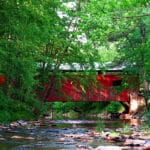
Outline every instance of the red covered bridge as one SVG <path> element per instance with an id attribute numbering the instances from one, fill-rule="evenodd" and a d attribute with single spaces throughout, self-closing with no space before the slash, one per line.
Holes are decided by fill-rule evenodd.
<path id="1" fill-rule="evenodd" d="M 40 92 L 43 98 L 45 94 L 45 101 L 51 101 L 49 102 L 60 101 L 110 101 L 112 100 L 117 101 L 121 101 L 125 102 L 130 101 L 130 94 L 131 90 L 133 92 L 138 91 L 137 86 L 136 80 L 130 77 L 126 74 L 121 73 L 125 67 L 126 66 L 107 67 L 104 74 L 102 73 L 103 67 L 98 63 L 93 63 L 92 65 L 86 64 L 87 65 L 82 65 L 78 63 L 70 63 L 72 64 L 65 63 L 67 64 L 63 64 L 59 65 L 58 71 L 62 71 L 64 75 L 63 78 L 53 78 L 50 82 L 46 84 L 45 92 L 41 93 L 41 90 Z M 92 78 L 89 76 L 81 74 L 86 71 L 90 71 L 89 72 L 95 71 L 94 78 Z M 0 75 L 0 84 L 4 83 L 5 79 L 3 75 Z M 82 80 L 86 81 L 88 83 L 85 85 L 82 84 Z M 69 72 L 71 72 L 70 76 L 65 76 L 65 74 Z M 54 70 L 55 66 L 54 66 L 49 70 Z M 125 85 L 127 86 L 123 86 L 123 84 Z M 59 82 L 59 87 L 58 85 Z"/>
<path id="2" fill-rule="evenodd" d="M 127 67 L 125 66 L 107 67 L 107 70 L 106 68 L 103 74 L 102 71 L 104 67 L 103 67 L 97 63 L 95 63 L 92 65 L 82 65 L 78 63 L 74 63 L 70 64 L 66 63 L 67 64 L 62 64 L 58 66 L 58 71 L 64 74 L 63 78 L 55 78 L 57 77 L 52 78 L 50 77 L 52 80 L 46 84 L 45 92 L 44 92 L 39 95 L 42 95 L 45 99 L 45 101 L 53 102 L 56 101 L 76 101 L 74 102 L 83 101 L 93 101 L 91 102 L 100 101 L 109 101 L 113 100 L 116 101 L 120 101 L 127 104 L 129 107 L 132 102 L 138 101 L 138 92 L 137 77 L 132 77 L 132 78 L 127 74 L 123 73 L 123 69 Z M 94 72 L 94 78 L 91 78 L 90 74 L 89 76 L 83 74 L 84 71 Z M 1 84 L 5 83 L 5 79 L 3 75 L 0 75 L 0 84 Z M 86 84 L 82 85 L 82 80 L 86 81 L 88 83 Z M 131 93 L 136 93 L 135 96 L 131 96 Z M 55 66 L 53 66 L 50 70 L 54 70 Z M 70 73 L 70 75 L 66 76 L 67 73 Z"/>
<path id="3" fill-rule="evenodd" d="M 89 101 L 111 101 L 109 100 L 120 101 L 125 102 L 130 101 L 130 97 L 131 87 L 136 84 L 132 81 L 136 81 L 130 79 L 127 74 L 123 74 L 122 72 L 125 67 L 126 66 L 122 66 L 110 67 L 106 69 L 104 75 L 102 72 L 102 67 L 98 63 L 94 63 L 92 66 L 86 65 L 87 66 L 78 64 L 80 63 L 75 63 L 69 64 L 65 63 L 67 64 L 62 64 L 59 66 L 59 70 L 63 72 L 63 74 L 70 72 L 73 73 L 71 74 L 73 75 L 60 80 L 58 81 L 62 83 L 58 86 L 57 85 L 58 79 L 54 80 L 47 84 L 46 90 L 47 92 L 46 101 L 54 102 L 55 101 L 84 101 L 82 100 Z M 80 75 L 81 72 L 86 71 L 90 71 L 94 70 L 95 72 L 95 79 L 90 79 L 90 76 L 87 82 L 88 82 L 86 86 L 83 86 L 81 82 L 85 77 L 84 75 Z M 77 71 L 76 75 L 72 74 Z"/>

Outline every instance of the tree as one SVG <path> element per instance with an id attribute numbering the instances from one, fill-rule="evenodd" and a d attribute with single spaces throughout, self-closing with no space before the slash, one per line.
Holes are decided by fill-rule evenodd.
<path id="1" fill-rule="evenodd" d="M 149 34 L 150 30 L 149 25 L 150 20 L 149 18 L 150 14 L 149 1 L 145 0 L 141 1 L 129 0 L 118 1 L 114 0 L 107 1 L 101 0 L 103 1 L 94 1 L 90 1 L 86 3 L 83 8 L 83 13 L 81 26 L 84 30 L 88 39 L 87 40 L 92 42 L 93 47 L 99 51 L 102 45 L 106 47 L 113 43 L 118 51 L 120 55 L 115 61 L 117 61 L 129 64 L 136 64 L 131 66 L 131 67 L 128 71 L 133 74 L 139 74 L 139 78 L 141 79 L 141 83 L 143 88 L 147 109 L 149 109 L 148 103 L 149 95 L 149 69 L 148 67 L 150 64 L 148 60 L 150 43 L 149 40 Z M 110 49 L 111 54 L 111 46 Z"/>
<path id="2" fill-rule="evenodd" d="M 11 103 L 15 105 L 15 107 L 19 108 L 15 111 L 19 111 L 23 107 L 23 108 L 27 107 L 27 110 L 37 114 L 36 115 L 40 114 L 40 104 L 38 106 L 38 100 L 34 101 L 36 97 L 36 91 L 35 86 L 38 85 L 38 80 L 35 80 L 35 76 L 37 72 L 38 61 L 43 58 L 42 54 L 42 48 L 46 46 L 49 41 L 51 36 L 55 35 L 53 24 L 57 24 L 57 20 L 59 19 L 57 15 L 56 9 L 59 1 L 48 1 L 50 0 L 42 1 L 30 0 L 20 1 L 21 0 L 8 1 L 2 0 L 0 3 L 0 19 L 1 17 L 0 24 L 0 73 L 4 75 L 6 79 L 6 83 L 2 89 L 1 87 L 1 94 L 4 95 L 3 97 L 5 105 L 3 105 L 1 111 L 7 111 L 11 113 L 13 109 L 8 101 L 11 99 Z M 39 108 L 38 111 L 34 109 Z M 23 104 L 26 106 L 20 106 Z M 11 109 L 8 108 L 11 107 Z"/>

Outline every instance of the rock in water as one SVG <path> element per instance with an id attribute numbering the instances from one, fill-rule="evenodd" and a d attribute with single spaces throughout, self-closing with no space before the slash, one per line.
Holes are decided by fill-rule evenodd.
<path id="1" fill-rule="evenodd" d="M 124 143 L 125 146 L 142 146 L 144 144 L 144 140 L 134 139 L 126 139 Z"/>
<path id="2" fill-rule="evenodd" d="M 91 146 L 83 145 L 76 145 L 76 149 L 74 150 L 94 150 Z"/>
<path id="3" fill-rule="evenodd" d="M 150 150 L 150 139 L 146 139 L 148 140 L 145 140 L 145 142 L 143 146 L 143 150 Z"/>
<path id="4" fill-rule="evenodd" d="M 17 123 L 21 126 L 26 126 L 27 124 L 27 122 L 23 120 L 18 120 Z"/>

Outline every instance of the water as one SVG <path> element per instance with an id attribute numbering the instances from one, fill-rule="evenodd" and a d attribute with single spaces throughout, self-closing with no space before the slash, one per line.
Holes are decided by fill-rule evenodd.
<path id="1" fill-rule="evenodd" d="M 27 127 L 18 128 L 10 129 L 12 128 L 1 129 L 0 132 L 0 150 L 72 150 L 76 149 L 76 146 L 79 145 L 83 144 L 95 148 L 100 145 L 113 145 L 113 143 L 111 143 L 107 142 L 97 135 L 94 135 L 95 130 L 99 121 L 93 120 L 58 120 L 52 121 L 48 120 L 44 120 L 40 125 L 41 126 L 36 126 L 32 125 Z M 121 127 L 124 123 L 119 120 L 105 120 L 105 126 L 110 128 L 114 128 Z"/>

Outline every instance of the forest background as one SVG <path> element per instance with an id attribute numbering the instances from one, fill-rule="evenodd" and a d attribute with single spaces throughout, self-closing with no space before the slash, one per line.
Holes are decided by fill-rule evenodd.
<path id="1" fill-rule="evenodd" d="M 137 73 L 139 76 L 141 88 L 146 102 L 147 110 L 150 110 L 148 102 L 149 94 L 150 70 L 150 4 L 149 0 L 123 0 L 119 1 L 115 0 L 78 0 L 74 1 L 64 0 L 12 0 L 0 0 L 0 74 L 5 77 L 6 82 L 0 85 L 0 122 L 7 122 L 19 119 L 23 119 L 27 120 L 31 119 L 35 119 L 44 114 L 49 110 L 51 104 L 46 102 L 45 103 L 46 93 L 40 100 L 37 94 L 38 90 L 45 92 L 43 84 L 50 82 L 49 75 L 49 68 L 55 63 L 55 69 L 51 72 L 52 76 L 56 76 L 63 77 L 63 74 L 58 70 L 58 66 L 63 63 L 70 63 L 74 62 L 81 63 L 88 63 L 93 64 L 94 61 L 102 64 L 106 62 L 111 62 L 115 64 L 119 64 L 126 63 L 135 65 L 128 68 L 128 73 L 132 75 Z M 97 103 L 89 104 L 84 102 L 82 103 L 78 103 L 78 109 L 83 110 L 86 106 L 86 110 L 98 108 L 98 110 L 104 107 L 104 104 Z M 61 104 L 55 102 L 54 106 L 58 111 L 63 109 Z M 116 108 L 120 107 L 120 104 L 113 104 L 107 108 L 108 110 Z M 75 105 L 67 102 L 65 107 L 72 109 Z M 84 86 L 88 86 L 86 81 L 82 81 Z"/>

